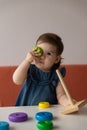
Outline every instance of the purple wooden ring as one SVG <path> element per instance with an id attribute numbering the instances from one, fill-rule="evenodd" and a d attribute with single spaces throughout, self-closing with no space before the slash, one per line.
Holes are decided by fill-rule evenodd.
<path id="1" fill-rule="evenodd" d="M 14 112 L 16 113 L 11 113 L 8 118 L 10 121 L 15 122 L 22 122 L 27 120 L 28 119 L 28 115 L 26 113 L 22 112 Z"/>

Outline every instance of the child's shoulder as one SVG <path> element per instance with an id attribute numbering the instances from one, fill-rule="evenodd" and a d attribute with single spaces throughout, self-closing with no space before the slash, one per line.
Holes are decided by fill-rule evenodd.
<path id="1" fill-rule="evenodd" d="M 59 69 L 63 77 L 66 75 L 66 68 L 64 67 L 60 67 Z"/>

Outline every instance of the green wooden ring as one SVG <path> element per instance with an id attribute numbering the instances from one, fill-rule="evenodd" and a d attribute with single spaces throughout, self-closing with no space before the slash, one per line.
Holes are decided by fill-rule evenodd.
<path id="1" fill-rule="evenodd" d="M 37 124 L 37 128 L 40 130 L 51 130 L 53 128 L 53 124 L 52 121 L 39 121 Z"/>
<path id="2" fill-rule="evenodd" d="M 35 49 L 38 53 L 38 57 L 41 57 L 43 55 L 43 51 L 41 47 L 40 49 L 40 47 L 36 45 L 36 46 L 33 47 L 32 51 L 35 51 Z"/>

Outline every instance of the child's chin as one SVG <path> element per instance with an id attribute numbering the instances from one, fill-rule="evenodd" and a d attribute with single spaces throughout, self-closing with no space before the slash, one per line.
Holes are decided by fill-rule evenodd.
<path id="1" fill-rule="evenodd" d="M 39 69 L 43 68 L 42 64 L 38 63 L 39 64 L 35 64 L 37 68 L 41 68 Z"/>
<path id="2" fill-rule="evenodd" d="M 38 64 L 37 63 L 36 67 L 43 71 L 44 69 L 44 67 L 42 65 Z"/>

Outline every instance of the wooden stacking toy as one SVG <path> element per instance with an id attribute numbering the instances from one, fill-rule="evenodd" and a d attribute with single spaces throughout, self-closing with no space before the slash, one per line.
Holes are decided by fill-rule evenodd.
<path id="1" fill-rule="evenodd" d="M 57 68 L 56 72 L 58 76 L 62 86 L 63 86 L 63 88 L 66 94 L 68 99 L 69 99 L 71 105 L 65 107 L 64 110 L 63 109 L 61 113 L 64 114 L 69 114 L 79 111 L 79 109 L 87 103 L 87 99 L 82 100 L 78 102 L 74 103 L 72 98 L 67 87 L 61 74 L 59 70 Z"/>

